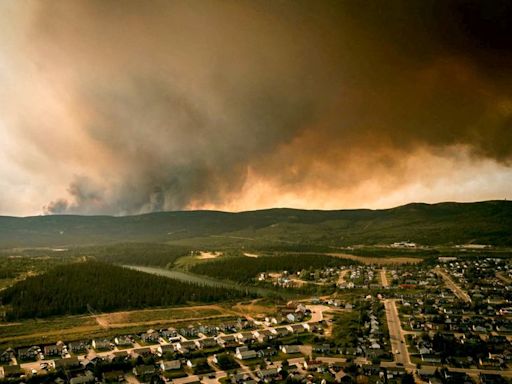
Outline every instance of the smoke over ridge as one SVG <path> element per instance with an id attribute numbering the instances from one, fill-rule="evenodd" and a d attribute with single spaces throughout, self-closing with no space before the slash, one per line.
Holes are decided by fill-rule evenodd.
<path id="1" fill-rule="evenodd" d="M 375 202 L 379 195 L 401 193 L 410 185 L 435 190 L 434 180 L 449 180 L 458 169 L 466 169 L 463 180 L 468 183 L 473 168 L 497 171 L 495 193 L 500 194 L 512 180 L 512 92 L 511 7 L 509 2 L 436 1 L 344 2 L 206 1 L 76 1 L 25 2 L 20 11 L 14 2 L 10 8 L 23 37 L 17 37 L 17 54 L 8 54 L 7 90 L 0 91 L 4 125 L 12 127 L 6 135 L 17 144 L 8 148 L 17 165 L 30 175 L 46 174 L 49 184 L 58 179 L 58 187 L 48 187 L 46 213 L 98 213 L 121 214 L 192 208 L 251 208 L 288 202 L 293 205 L 329 199 L 339 207 L 359 201 L 354 195 Z M 17 152 L 18 147 L 33 148 L 31 154 Z M 462 195 L 456 189 L 446 197 Z M 480 185 L 474 188 L 483 193 L 487 187 Z"/>

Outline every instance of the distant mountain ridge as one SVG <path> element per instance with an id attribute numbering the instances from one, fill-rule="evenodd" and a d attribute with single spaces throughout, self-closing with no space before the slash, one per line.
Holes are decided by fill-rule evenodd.
<path id="1" fill-rule="evenodd" d="M 175 242 L 187 244 L 201 243 L 226 244 L 313 244 L 333 246 L 344 246 L 356 244 L 383 244 L 406 240 L 428 245 L 475 243 L 479 244 L 512 245 L 512 201 L 485 201 L 472 203 L 442 203 L 434 204 L 414 203 L 389 209 L 372 210 L 366 209 L 333 210 L 327 211 L 280 208 L 234 213 L 215 211 L 183 211 L 159 212 L 123 217 L 107 216 L 54 215 L 27 217 L 16 217 L 0 216 L 0 247 L 50 247 L 121 242 Z"/>

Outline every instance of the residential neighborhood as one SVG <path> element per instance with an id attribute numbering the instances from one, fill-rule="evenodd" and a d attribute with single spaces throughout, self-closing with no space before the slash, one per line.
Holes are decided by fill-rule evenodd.
<path id="1" fill-rule="evenodd" d="M 511 269 L 506 261 L 498 258 L 472 259 L 441 258 L 430 264 L 401 264 L 385 267 L 370 264 L 317 270 L 293 277 L 283 271 L 280 283 L 304 278 L 303 283 L 336 284 L 336 294 L 276 306 L 274 311 L 258 318 L 240 317 L 234 322 L 207 323 L 191 323 L 181 328 L 151 329 L 139 334 L 119 334 L 109 338 L 95 338 L 88 340 L 59 341 L 55 344 L 29 346 L 1 351 L 0 377 L 7 382 L 21 382 L 26 379 L 50 377 L 57 382 L 83 383 L 102 382 L 139 382 L 170 381 L 180 384 L 195 382 L 251 383 L 260 382 L 337 382 L 402 383 L 409 379 L 419 383 L 500 383 L 512 379 L 512 304 Z"/>

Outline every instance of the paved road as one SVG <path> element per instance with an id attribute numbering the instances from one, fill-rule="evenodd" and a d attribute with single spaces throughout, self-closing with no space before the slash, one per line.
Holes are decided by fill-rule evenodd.
<path id="1" fill-rule="evenodd" d="M 416 367 L 411 362 L 407 347 L 405 341 L 405 337 L 401 327 L 400 321 L 395 301 L 394 299 L 386 299 L 384 302 L 389 332 L 392 351 L 396 363 L 402 364 L 406 367 L 412 368 Z"/>
<path id="2" fill-rule="evenodd" d="M 442 277 L 445 282 L 446 286 L 458 297 L 462 300 L 470 304 L 471 300 L 471 299 L 469 295 L 453 281 L 449 274 L 444 269 L 437 267 L 432 270 L 437 274 Z"/>

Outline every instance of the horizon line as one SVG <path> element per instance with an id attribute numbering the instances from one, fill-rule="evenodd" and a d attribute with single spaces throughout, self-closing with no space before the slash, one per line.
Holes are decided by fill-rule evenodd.
<path id="1" fill-rule="evenodd" d="M 324 209 L 308 208 L 278 207 L 273 207 L 235 211 L 230 211 L 211 209 L 188 209 L 166 210 L 126 214 L 109 214 L 77 213 L 57 213 L 33 215 L 22 216 L 8 215 L 0 214 L 0 218 L 17 218 L 22 219 L 29 218 L 50 217 L 69 216 L 92 217 L 112 217 L 117 218 L 143 216 L 155 214 L 174 213 L 197 212 L 211 212 L 231 214 L 237 214 L 275 210 L 313 211 L 327 212 L 344 211 L 382 211 L 395 209 L 411 205 L 426 205 L 430 206 L 446 204 L 457 204 L 466 205 L 482 203 L 501 202 L 508 202 L 512 201 L 505 198 L 503 199 L 497 199 L 474 201 L 440 201 L 432 203 L 422 202 L 411 202 L 395 206 L 384 208 L 364 208 L 366 207 L 352 208 Z"/>

